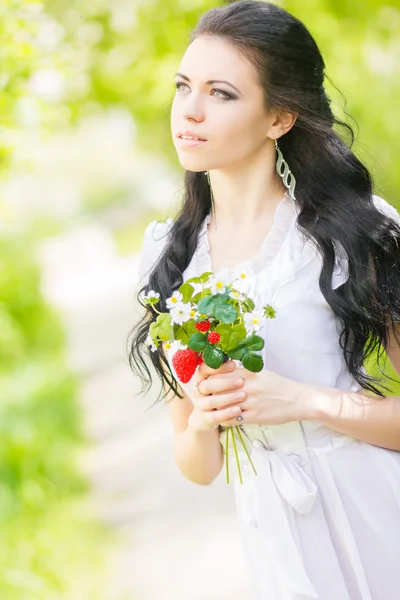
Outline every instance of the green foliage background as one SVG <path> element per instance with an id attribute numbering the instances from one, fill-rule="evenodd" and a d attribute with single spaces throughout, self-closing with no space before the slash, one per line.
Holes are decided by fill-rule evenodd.
<path id="1" fill-rule="evenodd" d="M 74 457 L 83 441 L 79 413 L 76 404 L 76 382 L 65 366 L 63 333 L 57 318 L 41 298 L 38 271 L 33 258 L 36 241 L 42 236 L 38 223 L 33 222 L 30 236 L 5 234 L 5 199 L 0 197 L 0 314 L 0 522 L 2 530 L 0 549 L 0 597 L 10 600 L 32 600 L 75 597 L 76 586 L 87 587 L 83 597 L 93 598 L 95 584 L 81 576 L 77 566 L 75 578 L 70 573 L 81 560 L 88 575 L 98 559 L 97 544 L 99 532 L 89 519 L 80 524 L 74 501 L 84 493 L 87 486 L 77 472 Z M 22 129 L 32 127 L 39 138 L 46 138 L 67 127 L 73 127 L 87 115 L 100 114 L 109 106 L 123 106 L 133 114 L 140 148 L 166 157 L 172 168 L 178 168 L 169 130 L 169 108 L 174 92 L 173 76 L 187 45 L 189 32 L 204 11 L 220 4 L 206 0 L 147 0 L 143 2 L 96 0 L 5 0 L 0 6 L 1 69 L 0 74 L 0 177 L 4 179 L 14 172 L 13 157 Z M 400 10 L 397 1 L 362 0 L 282 0 L 278 3 L 305 22 L 315 37 L 325 58 L 327 73 L 344 95 L 327 86 L 337 112 L 343 116 L 345 110 L 357 120 L 360 130 L 354 150 L 366 162 L 376 178 L 377 192 L 400 209 L 400 171 L 397 166 L 400 149 L 400 120 L 397 115 L 400 98 Z M 46 71 L 61 80 L 59 94 L 53 96 L 37 89 L 37 75 Z M 372 361 L 368 370 L 376 369 Z"/>

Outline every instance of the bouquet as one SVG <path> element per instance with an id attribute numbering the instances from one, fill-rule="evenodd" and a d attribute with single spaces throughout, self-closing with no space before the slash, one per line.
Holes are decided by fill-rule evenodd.
<path id="1" fill-rule="evenodd" d="M 152 291 L 142 297 L 146 304 L 151 305 L 158 314 L 156 321 L 151 324 L 146 341 L 154 352 L 162 343 L 165 350 L 177 344 L 178 348 L 173 356 L 172 363 L 179 380 L 183 383 L 189 383 L 199 365 L 203 360 L 210 368 L 217 369 L 229 359 L 240 361 L 245 368 L 253 372 L 260 372 L 263 367 L 263 358 L 258 352 L 264 347 L 264 339 L 257 334 L 265 319 L 275 317 L 275 311 L 269 304 L 256 311 L 254 302 L 244 291 L 244 283 L 247 276 L 244 271 L 238 279 L 230 283 L 223 277 L 217 277 L 211 272 L 206 272 L 201 275 L 187 280 L 166 300 L 167 312 L 160 312 L 155 307 L 160 297 L 159 293 Z M 229 468 L 228 464 L 229 436 L 231 436 L 241 484 L 242 479 L 236 443 L 235 430 L 256 475 L 256 471 L 245 443 L 239 426 L 228 426 L 226 430 L 226 479 L 229 484 Z"/>

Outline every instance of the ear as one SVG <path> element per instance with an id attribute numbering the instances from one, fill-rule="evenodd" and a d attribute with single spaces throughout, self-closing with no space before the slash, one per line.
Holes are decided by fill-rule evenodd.
<path id="1" fill-rule="evenodd" d="M 269 129 L 268 134 L 267 132 L 268 137 L 274 137 L 278 138 L 282 136 L 288 132 L 293 126 L 298 116 L 298 113 L 293 113 L 281 111 L 277 111 L 275 118 Z"/>

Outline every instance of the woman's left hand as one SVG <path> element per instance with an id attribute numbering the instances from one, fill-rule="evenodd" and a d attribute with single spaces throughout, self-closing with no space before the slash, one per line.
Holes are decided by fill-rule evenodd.
<path id="1" fill-rule="evenodd" d="M 240 424 L 265 425 L 277 425 L 293 421 L 306 420 L 310 419 L 309 395 L 307 392 L 308 384 L 291 380 L 268 370 L 264 370 L 254 373 L 242 367 L 237 367 L 233 372 L 218 375 L 218 378 L 225 377 L 236 379 L 241 377 L 244 381 L 242 388 L 234 388 L 238 391 L 242 389 L 246 394 L 246 398 L 236 403 L 241 407 L 243 420 L 239 421 L 235 418 L 220 424 L 226 427 Z M 211 375 L 201 383 L 201 394 L 217 394 L 217 388 L 213 386 L 213 380 L 217 375 Z"/>

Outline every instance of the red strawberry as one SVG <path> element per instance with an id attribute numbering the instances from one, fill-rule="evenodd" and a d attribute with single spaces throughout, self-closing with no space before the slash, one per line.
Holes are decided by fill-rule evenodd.
<path id="1" fill-rule="evenodd" d="M 195 371 L 198 364 L 198 354 L 193 350 L 188 348 L 183 350 L 177 350 L 173 356 L 171 360 L 179 380 L 183 383 L 188 383 L 192 377 Z"/>
<path id="2" fill-rule="evenodd" d="M 199 354 L 198 357 L 198 365 L 200 365 L 203 361 L 203 359 L 202 354 Z"/>
<path id="3" fill-rule="evenodd" d="M 220 334 L 214 331 L 208 334 L 208 340 L 211 344 L 215 344 L 219 342 L 221 338 L 220 339 Z"/>
<path id="4" fill-rule="evenodd" d="M 209 320 L 204 320 L 206 321 L 203 321 L 195 323 L 195 328 L 199 331 L 204 333 L 208 331 L 210 328 L 211 324 Z"/>

